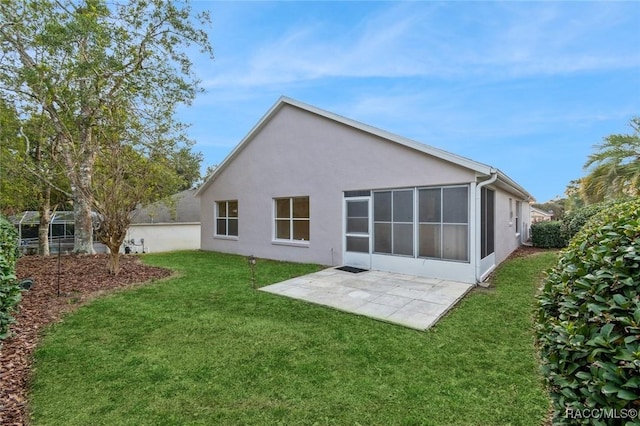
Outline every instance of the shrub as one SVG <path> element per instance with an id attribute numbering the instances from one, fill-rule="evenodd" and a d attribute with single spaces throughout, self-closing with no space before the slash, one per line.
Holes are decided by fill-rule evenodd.
<path id="1" fill-rule="evenodd" d="M 21 294 L 15 275 L 15 267 L 18 256 L 18 248 L 17 244 L 18 238 L 15 227 L 7 220 L 0 215 L 0 341 L 9 336 L 9 327 L 15 321 L 11 314 L 20 300 Z"/>
<path id="2" fill-rule="evenodd" d="M 590 218 L 611 204 L 599 203 L 586 206 L 573 210 L 565 214 L 561 221 L 562 222 L 561 233 L 566 245 L 582 228 Z"/>
<path id="3" fill-rule="evenodd" d="M 619 416 L 639 408 L 635 403 L 640 400 L 640 198 L 608 207 L 593 217 L 574 238 L 566 249 L 562 251 L 557 265 L 549 271 L 537 300 L 536 319 L 536 339 L 542 362 L 542 369 L 548 385 L 555 411 L 554 424 L 575 423 L 578 419 L 566 418 L 565 412 L 592 409 L 615 410 Z M 581 421 L 605 425 L 608 419 L 591 419 Z"/>
<path id="4" fill-rule="evenodd" d="M 561 248 L 565 246 L 564 240 L 561 234 L 561 221 L 546 221 L 532 224 L 531 227 L 531 237 L 532 243 L 535 247 L 546 248 Z"/>

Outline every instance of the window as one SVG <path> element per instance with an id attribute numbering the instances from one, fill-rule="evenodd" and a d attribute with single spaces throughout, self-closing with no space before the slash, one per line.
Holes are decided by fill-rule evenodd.
<path id="1" fill-rule="evenodd" d="M 372 194 L 370 190 L 355 190 L 353 191 L 345 191 L 344 194 L 344 198 L 359 197 L 364 197 L 364 196 L 368 197 Z"/>
<path id="2" fill-rule="evenodd" d="M 512 222 L 514 214 L 513 209 L 513 202 L 512 198 L 509 198 L 509 221 Z M 510 225 L 511 227 L 511 224 Z"/>
<path id="3" fill-rule="evenodd" d="M 293 198 L 279 198 L 274 200 L 275 218 L 275 231 L 274 235 L 277 240 L 297 241 L 310 241 L 310 210 L 309 197 L 295 197 Z"/>
<path id="4" fill-rule="evenodd" d="M 216 202 L 216 229 L 215 236 L 227 236 L 238 237 L 238 200 L 232 201 L 220 201 Z"/>
<path id="5" fill-rule="evenodd" d="M 520 234 L 520 219 L 521 207 L 521 203 L 520 201 L 516 201 L 515 206 L 515 230 L 516 234 Z"/>
<path id="6" fill-rule="evenodd" d="M 494 238 L 495 220 L 495 191 L 483 187 L 481 190 L 481 225 L 481 259 L 486 257 L 494 252 L 495 236 Z"/>
<path id="7" fill-rule="evenodd" d="M 412 188 L 408 190 L 378 191 L 374 193 L 374 252 L 379 253 L 383 253 L 413 256 L 414 216 L 414 192 Z"/>
<path id="8" fill-rule="evenodd" d="M 468 187 L 462 186 L 460 187 L 448 187 L 419 189 L 418 194 L 418 256 L 423 257 L 447 260 L 468 261 L 469 257 L 468 243 L 469 237 L 469 214 Z"/>

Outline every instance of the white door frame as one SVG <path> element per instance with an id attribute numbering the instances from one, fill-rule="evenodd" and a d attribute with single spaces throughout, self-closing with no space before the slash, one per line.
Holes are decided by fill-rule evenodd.
<path id="1" fill-rule="evenodd" d="M 349 266 L 357 267 L 365 269 L 371 269 L 371 257 L 373 241 L 372 240 L 372 196 L 359 196 L 357 197 L 350 197 L 344 198 L 343 205 L 343 264 Z M 362 202 L 367 201 L 368 213 L 368 233 L 348 233 L 347 228 L 348 202 Z M 353 252 L 347 251 L 347 237 L 362 238 L 368 238 L 368 253 L 360 252 Z"/>

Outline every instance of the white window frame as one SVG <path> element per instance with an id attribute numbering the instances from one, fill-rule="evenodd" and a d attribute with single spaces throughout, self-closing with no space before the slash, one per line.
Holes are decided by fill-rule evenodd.
<path id="1" fill-rule="evenodd" d="M 521 232 L 521 201 L 517 200 L 515 202 L 515 230 L 516 236 L 519 236 Z"/>
<path id="2" fill-rule="evenodd" d="M 469 264 L 471 260 L 471 190 L 469 184 L 462 184 L 458 185 L 447 185 L 403 188 L 396 188 L 372 191 L 371 204 L 371 219 L 372 227 L 370 236 L 371 240 L 371 253 L 375 255 L 410 258 L 417 259 Z M 409 223 L 407 222 L 394 222 L 392 213 L 392 221 L 376 221 L 375 214 L 375 193 L 385 192 L 404 191 L 409 190 L 413 191 L 413 254 L 409 255 L 375 251 L 375 240 L 376 236 L 375 223 Z M 461 222 L 445 222 L 443 217 L 444 201 L 443 193 L 445 189 L 465 188 L 467 193 L 467 221 L 463 223 Z M 445 225 L 466 226 L 466 250 L 465 259 L 454 259 L 445 257 L 443 252 L 445 236 L 443 230 Z M 441 195 L 439 208 L 440 210 L 440 220 L 437 222 L 420 222 L 419 205 L 420 190 L 431 189 L 439 190 Z M 420 237 L 420 226 L 427 224 L 436 224 L 440 226 L 440 235 L 439 239 L 440 253 L 440 257 L 421 256 L 419 251 Z M 393 249 L 393 232 L 392 230 L 391 245 Z M 392 208 L 393 210 L 393 194 L 392 196 Z"/>
<path id="3" fill-rule="evenodd" d="M 440 225 L 440 257 L 420 256 L 419 247 L 416 251 L 416 258 L 421 259 L 429 259 L 449 262 L 470 263 L 471 259 L 471 210 L 470 195 L 471 193 L 469 185 L 444 185 L 442 186 L 418 187 L 416 193 L 416 204 L 417 208 L 416 225 L 416 240 L 419 245 L 420 231 L 420 225 Z M 467 192 L 467 222 L 444 222 L 444 189 L 465 188 Z M 462 226 L 466 227 L 466 237 L 467 242 L 466 253 L 466 259 L 452 259 L 444 257 L 444 225 Z M 420 190 L 426 190 L 429 189 L 440 190 L 440 220 L 437 222 L 420 222 L 419 211 L 419 202 Z"/>
<path id="4" fill-rule="evenodd" d="M 236 220 L 238 223 L 239 228 L 239 214 L 236 214 L 236 216 L 229 216 L 229 203 L 236 203 L 236 207 L 239 205 L 238 200 L 220 200 L 214 202 L 214 238 L 237 240 L 238 239 L 238 235 L 229 235 L 229 220 Z M 218 226 L 218 220 L 225 220 L 225 233 L 219 233 Z M 219 210 L 220 204 L 225 204 L 226 216 L 219 216 Z M 239 234 L 239 229 L 237 229 L 238 233 Z"/>
<path id="5" fill-rule="evenodd" d="M 377 254 L 391 256 L 396 256 L 414 258 L 416 257 L 416 240 L 417 236 L 416 231 L 416 189 L 412 187 L 410 188 L 397 188 L 373 191 L 371 201 L 372 205 L 375 206 L 375 198 L 376 194 L 389 192 L 391 195 L 391 208 L 390 212 L 391 216 L 390 220 L 376 220 L 375 213 L 375 208 L 372 209 L 373 214 L 372 221 L 373 226 L 371 230 L 371 236 L 375 237 L 375 229 L 377 224 L 386 224 L 390 225 L 390 238 L 391 252 L 376 251 L 375 239 L 374 238 L 371 245 L 373 254 Z M 398 192 L 410 192 L 412 193 L 412 214 L 413 218 L 411 222 L 406 222 L 394 219 L 394 198 Z M 412 225 L 412 235 L 413 241 L 411 254 L 402 254 L 394 252 L 394 240 L 395 236 L 394 225 Z"/>
<path id="6" fill-rule="evenodd" d="M 273 232 L 272 243 L 277 244 L 300 246 L 308 246 L 310 243 L 311 232 L 310 225 L 311 208 L 310 210 L 310 196 L 293 196 L 291 197 L 279 197 L 273 198 L 273 217 L 272 221 L 273 225 Z M 307 199 L 309 210 L 308 218 L 294 218 L 293 205 L 293 199 L 301 199 L 299 198 Z M 297 220 L 298 222 L 305 221 L 308 223 L 309 229 L 309 239 L 305 240 L 294 239 L 294 224 Z M 279 238 L 278 237 L 277 229 L 278 221 L 288 220 L 289 224 L 289 239 Z M 286 218 L 278 218 L 277 202 L 281 200 L 289 200 L 289 216 Z"/>
<path id="7" fill-rule="evenodd" d="M 485 219 L 484 223 L 481 219 L 479 224 L 481 231 L 481 242 L 480 257 L 483 259 L 495 253 L 495 247 L 496 207 L 496 190 L 486 187 L 484 187 L 480 190 L 482 191 L 480 208 L 483 210 L 481 217 L 484 213 Z M 489 200 L 491 197 L 491 208 L 489 211 Z"/>

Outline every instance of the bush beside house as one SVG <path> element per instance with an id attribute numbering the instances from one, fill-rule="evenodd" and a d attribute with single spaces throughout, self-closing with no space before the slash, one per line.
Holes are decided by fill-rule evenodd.
<path id="1" fill-rule="evenodd" d="M 531 225 L 531 239 L 533 246 L 541 248 L 561 248 L 565 246 L 565 241 L 561 232 L 561 221 L 545 221 L 543 222 L 538 222 Z"/>
<path id="2" fill-rule="evenodd" d="M 20 289 L 16 280 L 15 269 L 18 256 L 18 237 L 14 226 L 4 217 L 0 216 L 0 341 L 9 336 L 9 327 L 15 321 L 11 314 L 21 297 Z"/>
<path id="3" fill-rule="evenodd" d="M 618 417 L 640 408 L 637 404 L 640 396 L 640 198 L 608 207 L 593 217 L 575 237 L 562 253 L 556 266 L 549 272 L 537 301 L 536 324 L 536 338 L 541 357 L 543 371 L 550 391 L 555 412 L 554 424 L 575 423 L 581 419 L 572 418 L 570 414 L 587 409 L 615 410 Z M 588 418 L 582 421 L 597 424 L 606 424 L 607 419 Z"/>
<path id="4" fill-rule="evenodd" d="M 535 247 L 544 248 L 562 248 L 566 247 L 574 236 L 578 233 L 591 217 L 611 204 L 609 203 L 600 203 L 582 207 L 566 213 L 560 221 L 556 221 L 538 222 L 531 225 L 531 237 L 532 243 Z"/>

